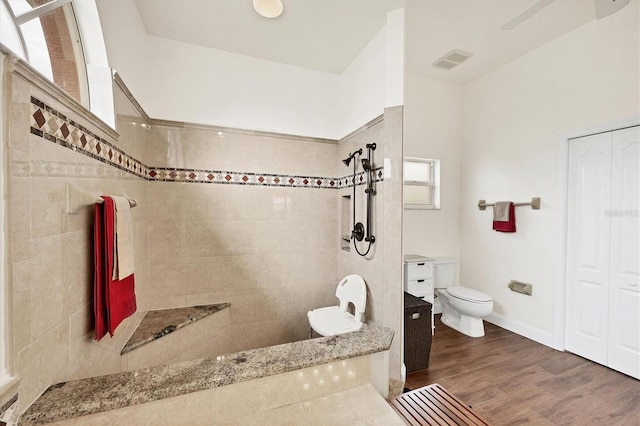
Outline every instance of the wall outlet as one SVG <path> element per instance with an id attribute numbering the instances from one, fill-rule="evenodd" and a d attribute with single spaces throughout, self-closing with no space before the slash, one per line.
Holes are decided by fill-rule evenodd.
<path id="1" fill-rule="evenodd" d="M 532 296 L 532 284 L 530 284 L 514 280 L 511 280 L 508 286 L 512 291 Z"/>

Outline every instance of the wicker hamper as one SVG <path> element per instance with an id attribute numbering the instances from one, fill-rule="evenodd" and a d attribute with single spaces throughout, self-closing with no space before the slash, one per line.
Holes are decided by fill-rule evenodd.
<path id="1" fill-rule="evenodd" d="M 423 300 L 406 292 L 404 294 L 404 360 L 406 367 L 407 373 L 427 368 L 429 364 L 429 358 L 431 345 L 432 331 L 431 316 L 432 304 Z"/>

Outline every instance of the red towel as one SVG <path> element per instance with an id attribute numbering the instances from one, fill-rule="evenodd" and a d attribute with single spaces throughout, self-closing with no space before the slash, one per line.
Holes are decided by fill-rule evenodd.
<path id="1" fill-rule="evenodd" d="M 108 332 L 112 336 L 120 323 L 126 318 L 135 313 L 137 308 L 135 294 L 134 273 L 121 280 L 113 280 L 115 233 L 115 206 L 112 198 L 103 196 L 104 204 L 96 204 L 94 220 L 94 301 L 95 327 L 95 337 L 98 341 Z"/>
<path id="2" fill-rule="evenodd" d="M 493 221 L 493 230 L 501 232 L 516 232 L 515 213 L 515 208 L 513 203 L 510 203 L 509 208 L 509 221 Z"/>
<path id="3" fill-rule="evenodd" d="M 96 203 L 94 217 L 94 305 L 95 327 L 95 339 L 99 340 L 108 332 L 107 319 L 107 313 L 105 301 L 105 292 L 106 288 L 105 277 L 105 270 L 106 266 L 105 251 L 104 216 L 103 212 L 104 206 L 100 203 Z"/>

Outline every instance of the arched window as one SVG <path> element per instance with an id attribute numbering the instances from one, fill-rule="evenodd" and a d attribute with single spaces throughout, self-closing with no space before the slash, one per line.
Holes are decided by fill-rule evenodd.
<path id="1" fill-rule="evenodd" d="M 42 74 L 56 84 L 81 103 L 89 105 L 88 88 L 84 56 L 73 6 L 70 0 L 2 0 L 1 17 L 2 22 L 0 40 Z"/>

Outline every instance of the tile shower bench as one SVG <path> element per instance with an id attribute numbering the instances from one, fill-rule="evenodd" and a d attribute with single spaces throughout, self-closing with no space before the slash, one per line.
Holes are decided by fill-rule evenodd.
<path id="1" fill-rule="evenodd" d="M 332 337 L 324 337 L 189 361 L 167 364 L 155 367 L 61 383 L 51 386 L 21 417 L 20 424 L 25 426 L 63 421 L 67 424 L 107 424 L 115 422 L 147 422 L 157 418 L 169 423 L 200 423 L 223 422 L 250 413 L 256 413 L 331 394 L 371 383 L 385 397 L 388 384 L 388 353 L 393 337 L 393 330 L 366 324 L 360 331 Z"/>

